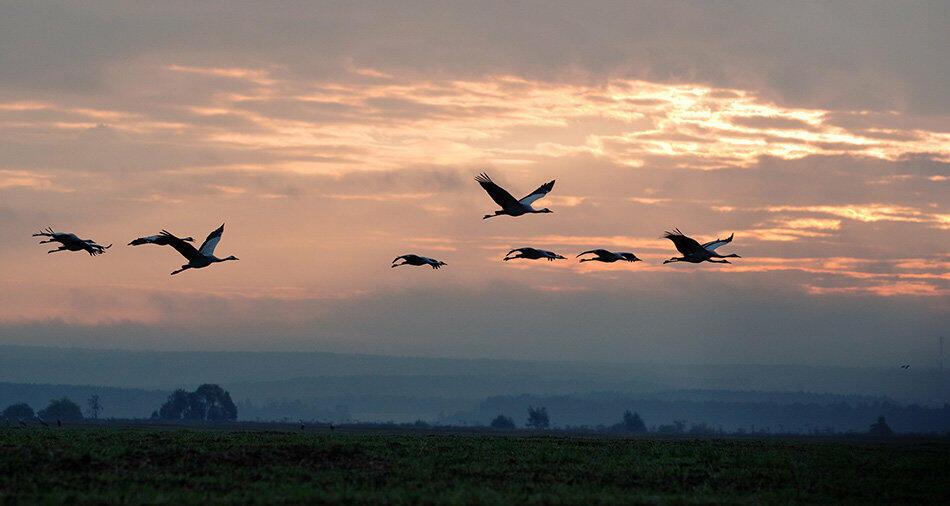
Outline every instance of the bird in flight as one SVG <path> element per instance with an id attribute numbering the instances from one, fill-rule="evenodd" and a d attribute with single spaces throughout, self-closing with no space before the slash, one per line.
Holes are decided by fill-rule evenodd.
<path id="1" fill-rule="evenodd" d="M 508 191 L 497 185 L 487 174 L 483 173 L 478 175 L 475 179 L 489 195 L 503 209 L 494 211 L 494 214 L 485 215 L 482 219 L 487 219 L 495 216 L 506 215 L 515 217 L 531 213 L 551 213 L 554 212 L 547 208 L 539 209 L 534 209 L 531 204 L 542 198 L 553 189 L 555 182 L 554 180 L 542 185 L 532 193 L 517 201 Z"/>
<path id="2" fill-rule="evenodd" d="M 50 239 L 41 241 L 38 244 L 43 244 L 57 242 L 61 244 L 58 249 L 48 251 L 48 254 L 60 251 L 85 251 L 94 256 L 104 253 L 106 249 L 110 248 L 112 244 L 106 246 L 102 246 L 90 239 L 81 239 L 73 233 L 54 232 L 50 227 L 32 235 L 34 237 L 47 237 Z"/>
<path id="3" fill-rule="evenodd" d="M 417 266 L 428 265 L 432 267 L 432 269 L 438 269 L 448 264 L 444 262 L 436 260 L 432 258 L 422 256 L 413 254 L 406 254 L 395 258 L 392 263 L 391 268 L 394 268 L 403 265 L 408 265 Z M 403 262 L 398 264 L 396 262 L 403 259 Z"/>
<path id="4" fill-rule="evenodd" d="M 584 258 L 580 260 L 581 263 L 589 261 L 598 261 L 607 263 L 611 263 L 619 261 L 637 262 L 642 260 L 638 258 L 635 254 L 627 252 L 613 252 L 603 249 L 595 249 L 593 250 L 586 251 L 577 255 L 578 258 L 586 254 L 593 254 L 597 256 L 590 258 Z"/>
<path id="5" fill-rule="evenodd" d="M 553 262 L 556 259 L 565 259 L 565 257 L 550 251 L 529 247 L 523 247 L 509 251 L 503 259 L 505 262 L 513 259 L 522 258 L 531 260 L 546 259 Z M 514 256 L 509 256 L 517 252 L 518 254 Z"/>
<path id="6" fill-rule="evenodd" d="M 685 235 L 678 229 L 675 229 L 672 232 L 668 231 L 664 234 L 664 237 L 671 240 L 683 257 L 675 257 L 663 262 L 665 264 L 675 262 L 679 262 L 700 263 L 706 261 L 713 263 L 732 263 L 724 258 L 742 258 L 737 254 L 732 254 L 723 256 L 714 251 L 718 248 L 733 241 L 734 233 L 725 239 L 718 239 L 702 244 L 691 238 Z M 717 258 L 722 260 L 714 260 Z"/>
<path id="7" fill-rule="evenodd" d="M 899 366 L 903 369 L 908 370 L 910 369 L 910 365 L 909 364 L 906 364 Z"/>
<path id="8" fill-rule="evenodd" d="M 134 246 L 148 244 L 160 245 L 161 246 L 170 245 L 171 239 L 167 236 L 161 234 L 142 237 L 133 240 L 127 245 Z M 190 237 L 181 238 L 182 241 L 190 242 L 194 242 L 194 238 Z"/>
<path id="9" fill-rule="evenodd" d="M 214 255 L 214 251 L 224 231 L 224 223 L 219 228 L 210 233 L 201 246 L 197 249 L 184 239 L 177 237 L 166 230 L 162 230 L 161 235 L 166 244 L 171 246 L 187 259 L 188 263 L 180 267 L 182 268 L 171 272 L 171 276 L 188 269 L 197 269 L 206 267 L 214 263 L 222 262 L 232 260 L 238 260 L 238 258 L 232 255 L 225 258 L 219 258 Z"/>

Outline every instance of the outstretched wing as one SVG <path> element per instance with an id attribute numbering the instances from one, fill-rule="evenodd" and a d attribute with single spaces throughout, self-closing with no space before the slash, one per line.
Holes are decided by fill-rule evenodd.
<path id="1" fill-rule="evenodd" d="M 530 205 L 537 200 L 543 197 L 553 189 L 555 182 L 554 180 L 542 185 L 530 194 L 526 196 L 518 201 L 522 204 L 526 205 Z"/>
<path id="2" fill-rule="evenodd" d="M 512 253 L 517 252 L 527 253 L 534 250 L 534 248 L 528 247 L 523 247 L 519 248 L 513 249 L 506 254 L 506 256 L 512 254 Z"/>
<path id="3" fill-rule="evenodd" d="M 209 235 L 200 247 L 200 253 L 205 256 L 210 256 L 214 254 L 214 251 L 217 245 L 220 240 L 224 230 L 224 224 L 223 224 L 211 233 Z"/>
<path id="4" fill-rule="evenodd" d="M 169 243 L 166 237 L 162 235 L 152 235 L 138 238 L 131 241 L 128 245 L 134 246 L 147 244 L 166 245 Z"/>
<path id="5" fill-rule="evenodd" d="M 35 237 L 49 237 L 51 241 L 59 242 L 65 246 L 76 245 L 83 248 L 85 243 L 77 236 L 71 233 L 55 232 L 50 226 L 48 228 L 32 235 Z"/>
<path id="6" fill-rule="evenodd" d="M 416 255 L 409 254 L 405 254 L 397 257 L 391 262 L 394 263 L 401 259 L 408 260 L 412 259 L 410 258 L 415 256 Z"/>
<path id="7" fill-rule="evenodd" d="M 706 251 L 696 240 L 686 236 L 679 231 L 679 228 L 674 230 L 665 232 L 664 237 L 671 240 L 679 252 L 685 256 L 690 256 L 699 253 L 705 253 Z"/>
<path id="8" fill-rule="evenodd" d="M 583 252 L 577 255 L 577 257 L 579 257 L 585 254 L 594 254 L 598 256 L 599 257 L 603 256 L 607 256 L 611 253 L 607 250 L 603 249 L 593 249 L 595 250 L 591 250 Z"/>
<path id="9" fill-rule="evenodd" d="M 729 243 L 733 240 L 734 234 L 731 234 L 728 238 L 724 239 L 717 239 L 713 241 L 708 242 L 702 245 L 702 247 L 711 252 L 724 245 Z"/>
<path id="10" fill-rule="evenodd" d="M 161 234 L 167 241 L 167 245 L 171 246 L 179 252 L 183 256 L 190 261 L 192 259 L 200 255 L 199 251 L 195 247 L 165 230 L 162 230 Z"/>
<path id="11" fill-rule="evenodd" d="M 483 173 L 478 175 L 475 179 L 496 203 L 504 209 L 509 209 L 513 207 L 518 207 L 518 202 L 510 193 L 493 182 L 487 174 Z"/>

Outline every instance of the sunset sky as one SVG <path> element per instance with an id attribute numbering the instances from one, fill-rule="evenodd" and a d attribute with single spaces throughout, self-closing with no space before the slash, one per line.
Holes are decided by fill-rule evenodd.
<path id="1" fill-rule="evenodd" d="M 0 343 L 163 349 L 317 350 L 414 355 L 640 362 L 747 362 L 859 365 L 934 364 L 937 338 L 950 324 L 950 8 L 947 2 L 151 2 L 0 2 Z M 241 260 L 169 277 L 184 261 L 172 248 L 124 246 L 133 238 L 166 229 L 201 240 L 224 221 L 227 227 L 216 253 Z M 483 170 L 518 197 L 555 178 L 555 190 L 539 204 L 555 213 L 481 220 L 497 208 L 472 178 Z M 676 226 L 703 242 L 735 233 L 735 241 L 719 251 L 743 255 L 731 265 L 660 265 L 677 252 L 661 233 Z M 31 234 L 47 226 L 114 245 L 104 256 L 47 252 Z M 619 265 L 575 262 L 576 253 L 598 247 L 635 252 L 645 262 Z M 500 262 L 507 250 L 522 246 L 548 248 L 571 258 L 560 262 Z M 394 256 L 412 252 L 444 260 L 446 269 L 389 268 Z"/>

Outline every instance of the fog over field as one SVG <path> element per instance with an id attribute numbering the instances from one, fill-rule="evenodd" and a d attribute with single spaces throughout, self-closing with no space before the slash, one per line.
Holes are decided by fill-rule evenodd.
<path id="1" fill-rule="evenodd" d="M 875 417 L 886 413 L 897 431 L 935 432 L 950 429 L 946 387 L 950 376 L 935 369 L 861 368 L 783 365 L 722 364 L 718 365 L 600 363 L 454 359 L 302 352 L 172 352 L 0 346 L 0 406 L 23 401 L 42 407 L 49 399 L 67 396 L 80 400 L 97 393 L 105 406 L 104 417 L 145 418 L 176 388 L 191 390 L 201 383 L 218 383 L 225 387 L 238 405 L 241 420 L 316 420 L 340 422 L 411 422 L 415 420 L 456 425 L 484 425 L 497 414 L 506 413 L 520 419 L 528 405 L 547 405 L 556 425 L 612 425 L 625 409 L 638 410 L 653 426 L 683 420 L 731 430 L 754 427 L 803 432 L 829 427 L 839 430 L 861 430 Z M 932 411 L 908 410 L 911 405 L 925 406 Z"/>

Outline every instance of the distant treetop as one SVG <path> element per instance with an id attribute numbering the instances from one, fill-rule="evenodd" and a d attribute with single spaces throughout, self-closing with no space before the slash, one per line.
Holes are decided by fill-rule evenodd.
<path id="1" fill-rule="evenodd" d="M 190 392 L 180 389 L 173 392 L 157 412 L 158 418 L 165 420 L 191 420 L 230 421 L 237 420 L 237 408 L 228 392 L 218 385 L 214 384 L 203 384 L 197 388 L 195 392 Z"/>
<path id="2" fill-rule="evenodd" d="M 40 419 L 48 421 L 81 421 L 83 417 L 80 406 L 68 398 L 64 397 L 57 400 L 51 400 L 48 406 L 36 414 Z"/>
<path id="3" fill-rule="evenodd" d="M 2 418 L 10 420 L 22 420 L 31 419 L 35 417 L 34 410 L 27 403 L 17 403 L 9 406 L 2 411 Z"/>
<path id="4" fill-rule="evenodd" d="M 513 419 L 502 414 L 500 414 L 490 422 L 490 427 L 497 429 L 515 429 L 516 427 L 515 423 Z"/>

